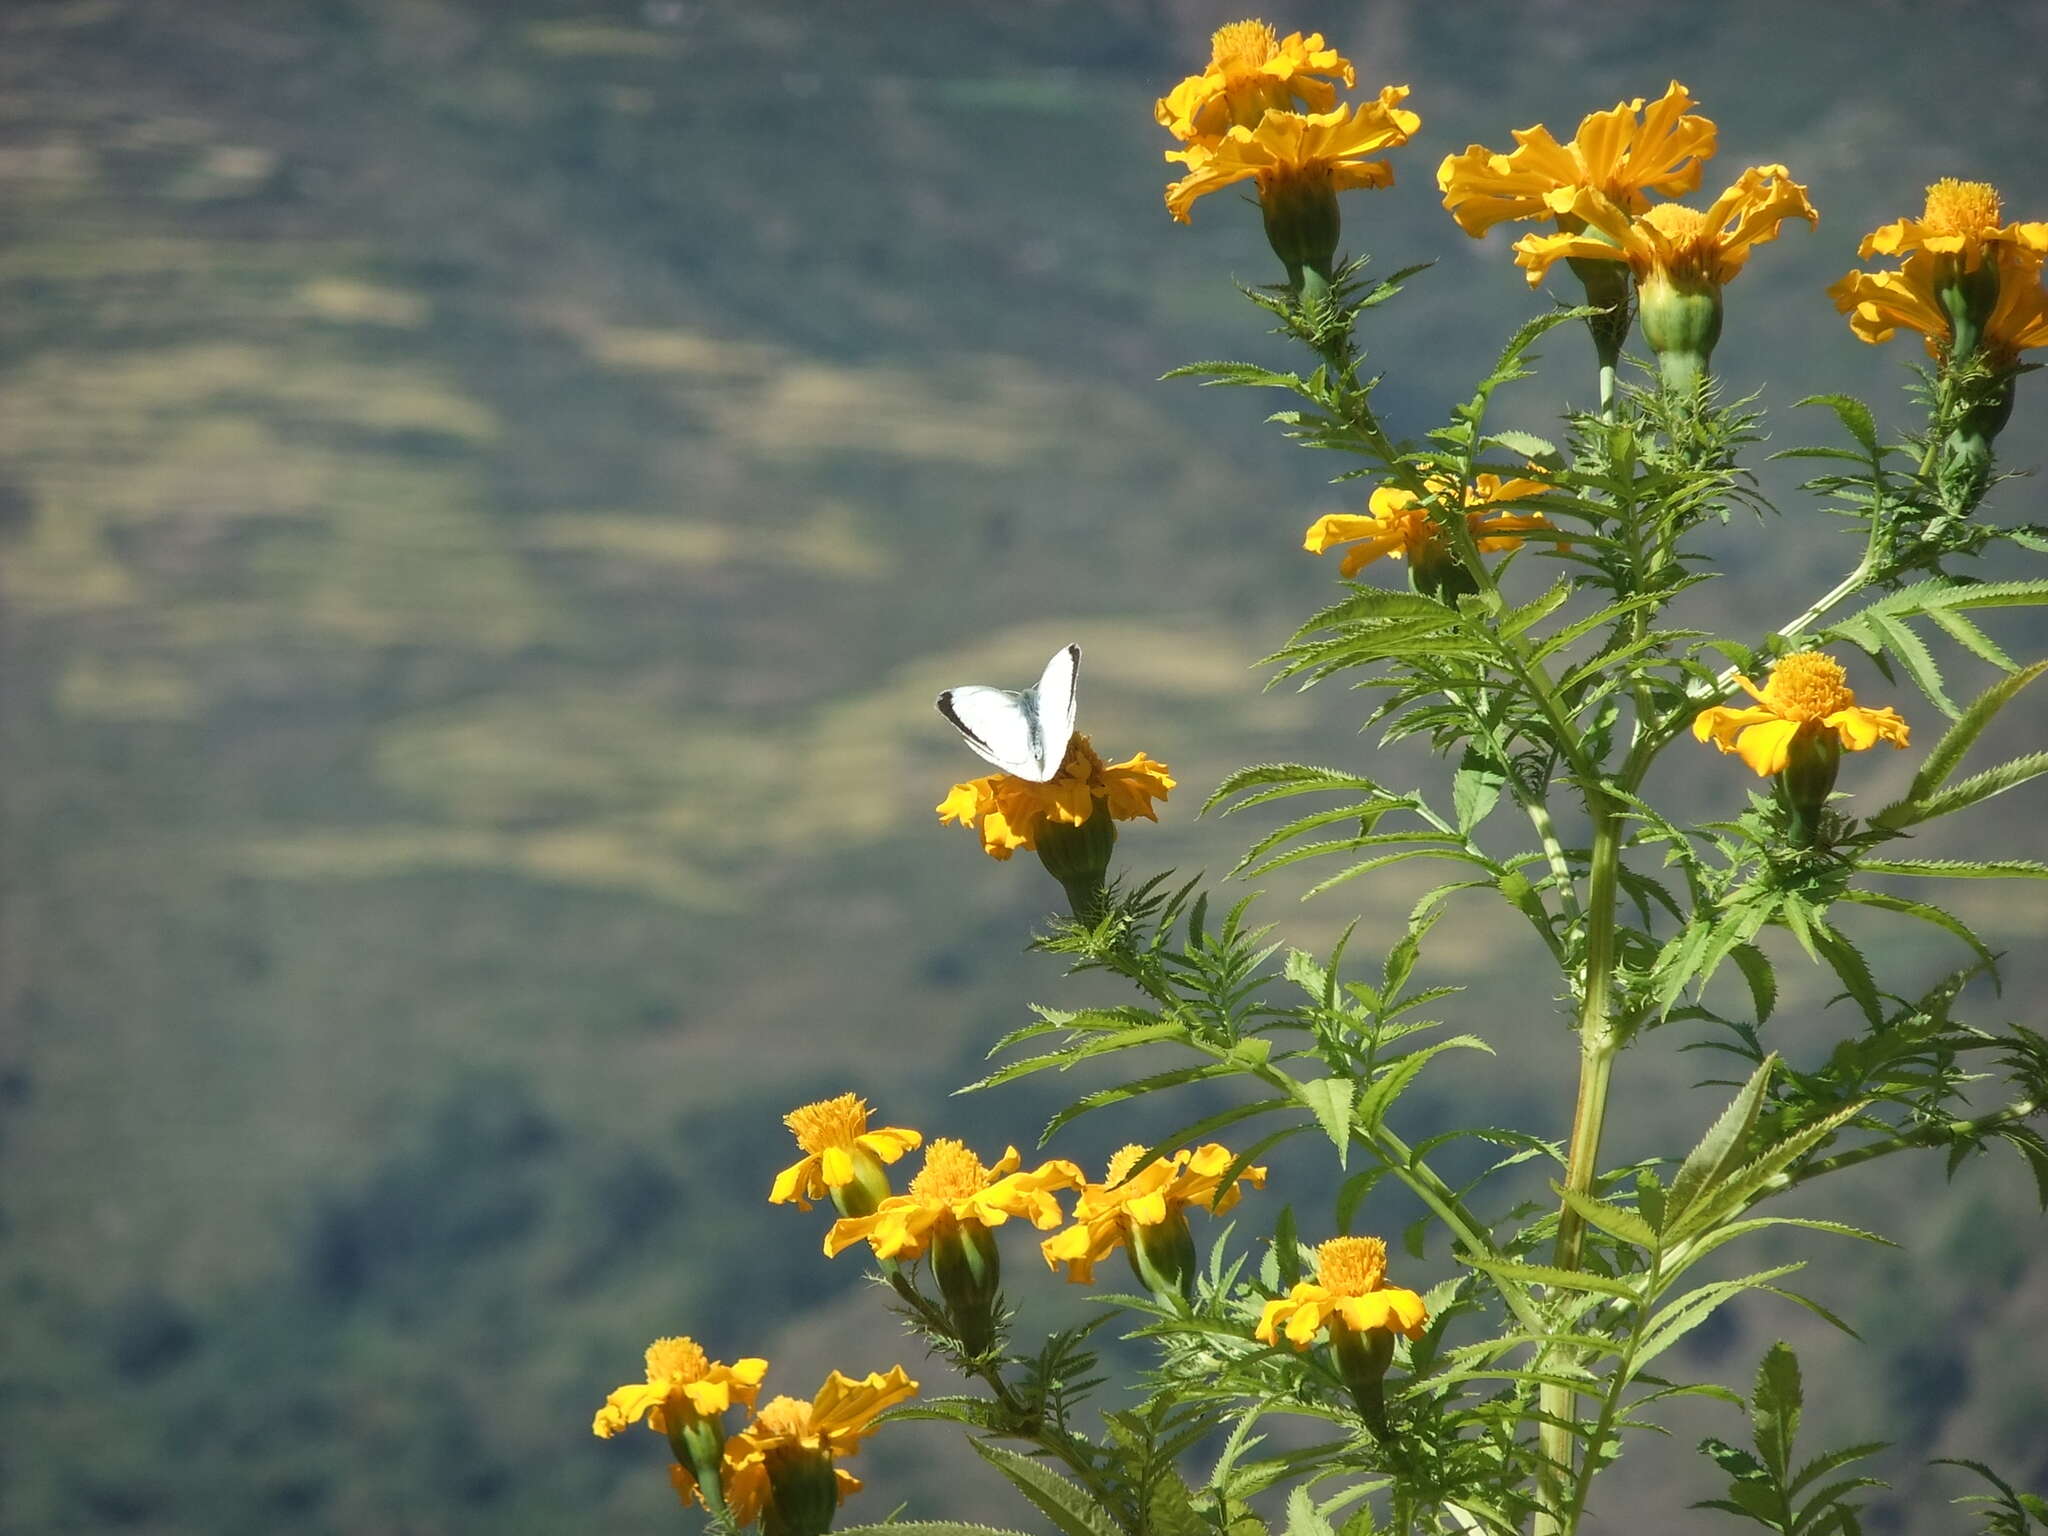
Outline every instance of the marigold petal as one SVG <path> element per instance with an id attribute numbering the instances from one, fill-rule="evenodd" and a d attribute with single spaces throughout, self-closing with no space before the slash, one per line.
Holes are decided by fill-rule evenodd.
<path id="1" fill-rule="evenodd" d="M 1737 737 L 1748 727 L 1779 718 L 1773 711 L 1761 706 L 1736 707 L 1712 706 L 1702 711 L 1694 719 L 1692 730 L 1696 739 L 1703 742 L 1711 739 L 1723 753 L 1734 752 Z"/>
<path id="2" fill-rule="evenodd" d="M 811 1199 L 824 1193 L 815 1184 L 815 1171 L 816 1159 L 808 1156 L 776 1175 L 769 1197 L 769 1203 L 795 1203 L 806 1212 L 812 1208 Z"/>
<path id="3" fill-rule="evenodd" d="M 1791 745 L 1801 730 L 1799 722 L 1774 718 L 1750 726 L 1737 738 L 1736 751 L 1746 765 L 1761 777 L 1770 777 L 1783 771 L 1788 764 Z"/>
<path id="4" fill-rule="evenodd" d="M 1909 745 L 1909 725 L 1891 706 L 1876 710 L 1856 705 L 1829 715 L 1822 720 L 1822 725 L 1835 730 L 1843 747 L 1852 751 L 1868 750 L 1880 741 L 1888 741 L 1901 750 Z"/>
<path id="5" fill-rule="evenodd" d="M 891 1127 L 885 1127 L 869 1131 L 856 1138 L 856 1144 L 868 1151 L 886 1165 L 897 1161 L 909 1151 L 917 1149 L 923 1142 L 923 1135 L 914 1129 Z"/>

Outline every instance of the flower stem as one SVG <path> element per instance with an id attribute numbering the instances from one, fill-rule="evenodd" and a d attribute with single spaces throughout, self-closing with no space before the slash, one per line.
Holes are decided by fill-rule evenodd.
<path id="1" fill-rule="evenodd" d="M 1567 1158 L 1565 1190 L 1590 1195 L 1595 1183 L 1614 1060 L 1622 1043 L 1610 1016 L 1621 827 L 1620 808 L 1604 794 L 1596 794 L 1589 805 L 1593 823 L 1586 912 L 1586 940 L 1578 1026 L 1581 1068 Z M 1572 1468 L 1573 1437 L 1567 1425 L 1575 1413 L 1575 1394 L 1569 1387 L 1545 1383 L 1540 1390 L 1540 1404 L 1548 1419 L 1540 1428 L 1544 1503 L 1549 1511 L 1561 1511 Z M 1584 1221 L 1568 1203 L 1561 1206 L 1553 1258 L 1554 1267 L 1571 1271 L 1581 1267 Z M 1544 1513 L 1537 1519 L 1538 1536 L 1566 1529 L 1557 1513 Z"/>

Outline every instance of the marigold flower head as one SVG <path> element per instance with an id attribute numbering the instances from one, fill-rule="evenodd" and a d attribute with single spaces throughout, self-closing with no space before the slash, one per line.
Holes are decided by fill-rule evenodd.
<path id="1" fill-rule="evenodd" d="M 1292 108 L 1298 100 L 1310 112 L 1327 112 L 1335 103 L 1335 80 L 1348 87 L 1355 83 L 1354 67 L 1335 50 L 1326 47 L 1321 34 L 1292 33 L 1282 40 L 1270 24 L 1254 18 L 1223 26 L 1213 34 L 1211 62 L 1201 74 L 1188 77 L 1155 106 L 1156 119 L 1184 143 L 1215 144 L 1234 126 L 1256 126 L 1267 110 Z"/>
<path id="2" fill-rule="evenodd" d="M 926 1147 L 924 1165 L 903 1194 L 886 1198 L 872 1215 L 837 1220 L 825 1240 L 824 1252 L 832 1257 L 855 1243 L 867 1241 L 881 1259 L 908 1260 L 922 1256 L 935 1239 L 968 1224 L 988 1228 L 1004 1224 L 1011 1216 L 1023 1217 L 1042 1230 L 1058 1226 L 1062 1218 L 1053 1191 L 1080 1188 L 1084 1180 L 1073 1162 L 1056 1158 L 1029 1172 L 1021 1171 L 1021 1154 L 1012 1146 L 992 1169 L 959 1140 L 937 1137 Z"/>
<path id="3" fill-rule="evenodd" d="M 1875 710 L 1857 705 L 1841 665 L 1822 653 L 1807 651 L 1781 657 L 1763 690 L 1743 676 L 1735 680 L 1757 703 L 1747 707 L 1714 706 L 1702 711 L 1693 722 L 1694 737 L 1703 742 L 1711 739 L 1722 753 L 1736 753 L 1760 778 L 1785 773 L 1799 744 L 1831 737 L 1841 750 L 1863 751 L 1885 740 L 1902 749 L 1909 744 L 1909 726 L 1891 707 Z"/>
<path id="4" fill-rule="evenodd" d="M 1928 186 L 1921 218 L 1902 218 L 1871 233 L 1862 240 L 1858 253 L 1866 259 L 1876 254 L 1899 256 L 1921 251 L 1958 260 L 1965 271 L 1975 271 L 1987 257 L 1999 251 L 2032 253 L 2036 258 L 2048 253 L 2048 222 L 2000 222 L 2003 215 L 2001 196 L 1992 184 L 1944 178 Z"/>
<path id="5" fill-rule="evenodd" d="M 1940 296 L 1945 277 L 1942 258 L 1925 250 L 1910 255 L 1898 272 L 1849 272 L 1827 291 L 1857 337 L 1871 344 L 1887 341 L 1902 327 L 1922 334 L 1929 356 L 1941 357 L 1954 342 L 1955 324 Z M 2022 249 L 2010 244 L 1997 247 L 1989 260 L 1998 277 L 1997 297 L 1984 324 L 1979 347 L 1994 368 L 2010 368 L 2025 350 L 2048 346 L 2048 292 L 2043 289 L 2041 261 Z"/>
<path id="6" fill-rule="evenodd" d="M 751 1525 L 770 1505 L 785 1515 L 784 1504 L 821 1496 L 825 1508 L 782 1524 L 824 1530 L 834 1507 L 863 1484 L 836 1463 L 856 1453 L 863 1439 L 875 1432 L 877 1415 L 914 1395 L 918 1386 L 899 1365 L 885 1374 L 871 1373 L 857 1382 L 834 1370 L 811 1402 L 780 1395 L 761 1408 L 750 1425 L 727 1441 L 725 1452 L 725 1496 L 737 1525 Z"/>
<path id="7" fill-rule="evenodd" d="M 1412 493 L 1397 486 L 1383 486 L 1371 493 L 1367 514 L 1325 514 L 1307 529 L 1303 548 L 1319 555 L 1345 543 L 1357 546 L 1345 552 L 1339 575 L 1348 579 L 1369 564 L 1385 556 L 1420 562 L 1450 554 L 1442 529 Z M 1482 552 L 1493 552 L 1518 546 L 1525 531 L 1553 527 L 1540 513 L 1518 513 L 1502 509 L 1500 505 L 1524 500 L 1550 489 L 1543 482 L 1525 478 L 1505 479 L 1491 473 L 1480 473 L 1464 494 L 1468 525 Z M 1432 479 L 1430 487 L 1440 495 L 1451 495 L 1457 487 L 1449 479 Z"/>
<path id="8" fill-rule="evenodd" d="M 1792 181 L 1782 164 L 1750 167 L 1703 212 L 1674 203 L 1655 205 L 1637 217 L 1596 191 L 1581 190 L 1572 201 L 1571 216 L 1583 224 L 1583 232 L 1524 236 L 1515 246 L 1517 263 L 1527 269 L 1531 286 L 1540 283 L 1556 260 L 1574 257 L 1628 262 L 1648 305 L 1655 285 L 1720 288 L 1742 271 L 1753 248 L 1777 238 L 1784 220 L 1797 217 L 1817 225 L 1818 219 L 1803 186 Z"/>
<path id="9" fill-rule="evenodd" d="M 645 1351 L 645 1382 L 625 1385 L 612 1392 L 593 1420 L 593 1434 L 607 1439 L 645 1416 L 651 1430 L 668 1435 L 672 1415 L 679 1425 L 718 1417 L 734 1404 L 752 1404 L 767 1369 L 766 1359 L 746 1358 L 729 1365 L 710 1361 L 701 1347 L 687 1336 L 656 1339 Z"/>
<path id="10" fill-rule="evenodd" d="M 1687 111 L 1696 103 L 1675 79 L 1661 99 L 1649 104 L 1641 97 L 1583 118 L 1571 143 L 1560 145 L 1544 124 L 1512 133 L 1518 148 L 1504 155 L 1473 144 L 1462 154 L 1446 157 L 1436 173 L 1444 204 L 1467 234 L 1481 236 L 1499 222 L 1571 216 L 1578 193 L 1592 191 L 1628 214 L 1640 214 L 1650 207 L 1649 192 L 1675 198 L 1692 192 L 1700 182 L 1704 161 L 1715 153 L 1718 127 L 1709 119 Z"/>
<path id="11" fill-rule="evenodd" d="M 783 1118 L 805 1156 L 777 1176 L 769 1197 L 770 1203 L 793 1203 L 808 1211 L 812 1202 L 855 1183 L 866 1169 L 863 1163 L 893 1163 L 923 1143 L 920 1132 L 903 1128 L 868 1129 L 869 1106 L 857 1095 L 850 1093 L 797 1108 Z"/>
<path id="12" fill-rule="evenodd" d="M 1267 111 L 1254 126 L 1234 126 L 1216 142 L 1168 152 L 1166 159 L 1184 162 L 1188 173 L 1166 189 L 1166 206 L 1176 221 L 1189 222 L 1190 207 L 1198 198 L 1246 180 L 1255 180 L 1263 206 L 1280 201 L 1304 204 L 1318 202 L 1346 189 L 1392 186 L 1395 174 L 1389 161 L 1366 158 L 1405 143 L 1420 126 L 1420 115 L 1399 105 L 1410 94 L 1407 86 L 1386 86 L 1375 101 L 1304 114 L 1281 110 Z"/>
<path id="13" fill-rule="evenodd" d="M 1040 1244 L 1049 1268 L 1066 1264 L 1070 1282 L 1085 1283 L 1093 1279 L 1093 1267 L 1119 1248 L 1143 1239 L 1143 1229 L 1185 1225 L 1184 1210 L 1197 1204 L 1219 1215 L 1238 1203 L 1245 1185 L 1264 1187 L 1267 1169 L 1247 1166 L 1226 1186 L 1222 1181 L 1236 1157 L 1221 1144 L 1209 1143 L 1195 1149 L 1182 1149 L 1153 1161 L 1134 1175 L 1132 1171 L 1147 1153 L 1143 1145 L 1128 1145 L 1111 1158 L 1102 1183 L 1084 1183 L 1074 1209 L 1073 1224 Z"/>
<path id="14" fill-rule="evenodd" d="M 1324 1243 L 1317 1249 L 1317 1282 L 1297 1282 L 1287 1296 L 1266 1302 L 1254 1336 L 1261 1342 L 1274 1346 L 1282 1333 L 1297 1350 L 1306 1350 L 1334 1319 L 1357 1334 L 1382 1329 L 1411 1338 L 1419 1337 L 1427 1321 L 1427 1307 L 1418 1293 L 1385 1284 L 1387 1249 L 1378 1237 L 1340 1237 Z"/>
<path id="15" fill-rule="evenodd" d="M 1106 765 L 1085 735 L 1076 731 L 1057 775 L 1042 784 L 1003 773 L 956 784 L 936 809 L 941 822 L 978 826 L 986 854 L 1003 861 L 1019 850 L 1033 850 L 1047 825 L 1081 826 L 1101 808 L 1116 820 L 1158 819 L 1152 802 L 1166 799 L 1175 782 L 1167 766 L 1141 752 L 1121 762 Z"/>

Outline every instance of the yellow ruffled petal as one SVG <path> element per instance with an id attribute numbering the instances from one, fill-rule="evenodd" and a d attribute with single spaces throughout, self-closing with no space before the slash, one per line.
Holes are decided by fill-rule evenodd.
<path id="1" fill-rule="evenodd" d="M 1835 730 L 1843 747 L 1852 751 L 1868 750 L 1882 740 L 1902 749 L 1909 745 L 1909 725 L 1895 710 L 1889 707 L 1877 710 L 1857 706 L 1848 708 L 1825 717 L 1821 725 Z"/>
<path id="2" fill-rule="evenodd" d="M 856 1138 L 856 1145 L 868 1151 L 886 1165 L 898 1161 L 906 1152 L 917 1149 L 923 1142 L 922 1134 L 914 1129 L 887 1127 L 869 1131 Z"/>
<path id="3" fill-rule="evenodd" d="M 1427 1309 L 1418 1293 L 1396 1287 L 1388 1287 L 1369 1292 L 1361 1296 L 1340 1298 L 1336 1307 L 1350 1327 L 1360 1332 L 1382 1327 L 1414 1339 L 1422 1332 L 1427 1320 Z"/>
<path id="4" fill-rule="evenodd" d="M 1735 751 L 1737 738 L 1743 730 L 1761 723 L 1779 718 L 1773 710 L 1760 706 L 1746 707 L 1712 706 L 1700 712 L 1693 721 L 1692 731 L 1696 739 L 1703 742 L 1711 739 L 1724 754 Z"/>
<path id="5" fill-rule="evenodd" d="M 1287 1324 L 1286 1333 L 1289 1340 L 1297 1349 L 1305 1349 L 1311 1344 L 1325 1323 L 1328 1313 L 1334 1308 L 1327 1298 L 1319 1296 L 1312 1299 L 1301 1300 Z M 1300 1295 L 1300 1287 L 1295 1294 Z"/>
<path id="6" fill-rule="evenodd" d="M 769 1197 L 769 1203 L 796 1203 L 802 1211 L 811 1210 L 811 1200 L 822 1196 L 825 1192 L 817 1176 L 818 1159 L 808 1156 L 776 1175 Z"/>
<path id="7" fill-rule="evenodd" d="M 1744 730 L 1737 740 L 1735 750 L 1747 766 L 1761 777 L 1771 777 L 1783 771 L 1788 764 L 1791 745 L 1802 728 L 1798 722 L 1775 717 Z"/>

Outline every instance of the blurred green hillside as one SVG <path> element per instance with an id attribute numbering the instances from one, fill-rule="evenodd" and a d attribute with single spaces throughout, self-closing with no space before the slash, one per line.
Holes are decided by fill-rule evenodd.
<path id="1" fill-rule="evenodd" d="M 854 1087 L 897 1123 L 1029 1146 L 1054 1090 L 948 1101 L 1028 1003 L 1101 996 L 1023 948 L 1057 891 L 1029 859 L 998 868 L 930 809 L 974 764 L 929 707 L 943 685 L 1028 679 L 1057 643 L 1084 645 L 1083 724 L 1107 751 L 1164 757 L 1182 780 L 1162 826 L 1127 830 L 1130 867 L 1226 870 L 1251 831 L 1192 814 L 1222 773 L 1248 760 L 1361 760 L 1356 699 L 1264 692 L 1254 669 L 1334 580 L 1298 547 L 1308 521 L 1357 497 L 1258 423 L 1261 401 L 1154 381 L 1187 358 L 1281 354 L 1228 281 L 1272 278 L 1252 212 L 1221 196 L 1171 225 L 1152 99 L 1204 56 L 1217 5 L 464 0 L 9 0 L 0 29 L 0 1524 L 20 1532 L 536 1532 L 672 1526 L 656 1442 L 592 1440 L 589 1416 L 659 1333 L 775 1360 L 779 1391 L 896 1362 L 898 1345 L 853 1262 L 818 1258 L 819 1222 L 764 1205 L 792 1104 Z M 1430 186 L 1441 154 L 1686 80 L 1724 129 L 1711 187 L 1756 160 L 1787 161 L 1825 217 L 1763 251 L 1735 289 L 1720 361 L 1737 389 L 1767 385 L 1777 444 L 1825 431 L 1788 407 L 1815 389 L 1854 390 L 1900 422 L 1907 347 L 1863 348 L 1819 292 L 1936 175 L 1988 176 L 2023 215 L 2048 211 L 2037 126 L 2048 97 L 2048 11 L 2023 6 L 1520 5 L 1380 1 L 1274 17 L 1330 34 L 1372 79 L 1410 82 L 1425 127 L 1391 191 L 1352 198 L 1348 243 L 1393 266 L 1437 258 L 1368 335 L 1395 427 L 1420 432 L 1536 308 L 1504 247 L 1460 236 Z M 1831 1343 L 1807 1317 L 1743 1310 L 1696 1348 L 1740 1381 L 1781 1333 L 1841 1385 L 1812 1415 L 1847 1438 L 1900 1438 L 1876 1531 L 1950 1520 L 1920 1461 L 1976 1453 L 2040 1488 L 2048 1268 L 2024 1170 L 1994 1162 L 1949 1189 L 1937 1167 L 1887 1168 L 1843 1215 L 1908 1243 L 1836 1271 L 1824 1295 L 1872 1344 Z M 1428 962 L 1470 987 L 1459 1016 L 1502 1051 L 1418 1100 L 1562 1132 L 1565 1032 L 1511 929 L 1474 909 Z M 1833 577 L 1844 541 L 1784 494 L 1785 517 L 1724 534 L 1730 580 L 1699 597 L 1725 622 L 1762 628 Z M 873 1446 L 865 1514 L 1026 1513 L 930 1464 L 946 1438 L 905 1427 Z M 1717 1105 L 1675 1034 L 1625 1059 L 1615 1159 Z M 2007 992 L 1981 1013 L 2042 1022 L 2044 907 L 2033 892 L 1982 891 L 1955 904 L 2012 951 Z M 1304 946 L 1403 913 L 1416 888 L 1395 879 L 1300 906 L 1276 883 L 1267 912 Z M 1530 424 L 1591 392 L 1580 337 L 1562 333 L 1509 415 Z M 1715 1493 L 1686 1439 L 1618 1480 L 1668 1505 Z M 2020 792 L 1974 829 L 1986 845 L 2036 841 L 2039 800 Z M 2048 388 L 2031 379 L 2002 448 L 2041 461 Z M 1148 1124 L 1082 1125 L 1058 1149 L 1092 1163 Z M 1728 770 L 1704 758 L 1673 765 L 1674 784 L 1736 804 Z M 1786 1050 L 1819 1049 L 1818 981 L 1786 1010 Z M 1902 991 L 1957 958 L 1890 938 Z M 1014 1299 L 1072 1308 L 1019 1249 Z M 2038 481 L 2002 489 L 1999 516 L 2041 518 Z M 1856 786 L 1878 796 L 1911 771 L 1888 759 Z"/>

